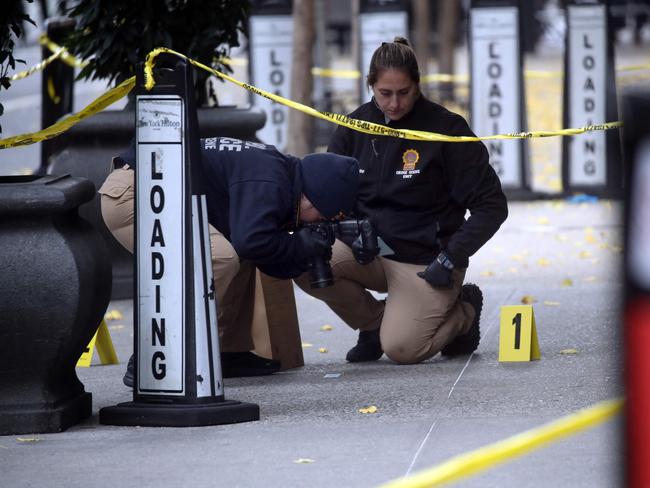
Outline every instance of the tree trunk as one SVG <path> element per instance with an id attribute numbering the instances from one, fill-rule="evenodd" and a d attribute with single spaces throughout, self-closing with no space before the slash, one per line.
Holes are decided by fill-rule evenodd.
<path id="1" fill-rule="evenodd" d="M 351 46 L 351 54 L 353 65 L 353 67 L 360 69 L 360 81 L 356 85 L 353 95 L 353 99 L 360 102 L 362 99 L 365 87 L 365 78 L 367 74 L 368 66 L 361 66 L 360 28 L 360 0 L 351 0 L 351 32 L 350 36 Z"/>
<path id="2" fill-rule="evenodd" d="M 430 17 L 431 13 L 429 0 L 413 0 L 414 22 L 414 49 L 418 58 L 419 65 L 422 77 L 426 76 L 429 72 L 429 61 L 431 58 L 431 43 L 430 32 L 431 34 Z M 422 83 L 422 89 L 425 94 L 429 94 L 428 84 Z"/>
<path id="3" fill-rule="evenodd" d="M 313 106 L 312 96 L 313 82 L 311 71 L 313 64 L 313 47 L 315 35 L 314 10 L 314 0 L 293 0 L 293 22 L 294 26 L 293 39 L 293 55 L 291 75 L 291 99 L 309 106 Z M 288 137 L 287 152 L 300 158 L 313 150 L 313 118 L 295 109 L 290 109 L 288 120 Z"/>
<path id="4" fill-rule="evenodd" d="M 438 45 L 439 73 L 454 74 L 454 63 L 455 43 L 457 36 L 457 29 L 459 21 L 460 6 L 458 0 L 444 0 L 439 2 L 438 25 L 439 40 Z M 453 82 L 440 82 L 440 101 L 454 101 L 454 86 Z"/>

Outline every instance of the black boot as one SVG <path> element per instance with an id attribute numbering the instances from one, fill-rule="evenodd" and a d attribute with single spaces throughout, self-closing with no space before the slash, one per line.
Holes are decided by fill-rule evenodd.
<path id="1" fill-rule="evenodd" d="M 480 338 L 480 330 L 479 325 L 483 302 L 483 296 L 479 287 L 474 284 L 467 284 L 462 286 L 461 300 L 470 303 L 474 308 L 476 313 L 470 329 L 467 333 L 458 336 L 450 343 L 442 349 L 441 353 L 443 356 L 452 357 L 470 354 L 476 350 L 479 344 Z"/>
<path id="2" fill-rule="evenodd" d="M 279 371 L 281 366 L 280 361 L 265 358 L 258 356 L 251 352 L 247 351 L 243 352 L 221 352 L 222 375 L 224 378 L 243 377 L 270 375 Z"/>
<path id="3" fill-rule="evenodd" d="M 131 355 L 128 361 L 127 365 L 127 369 L 123 377 L 123 383 L 128 387 L 133 388 L 134 384 L 134 357 L 135 356 Z"/>
<path id="4" fill-rule="evenodd" d="M 369 331 L 361 331 L 358 338 L 357 345 L 349 350 L 346 356 L 346 360 L 350 362 L 365 362 L 378 360 L 383 354 L 380 341 L 379 328 Z"/>

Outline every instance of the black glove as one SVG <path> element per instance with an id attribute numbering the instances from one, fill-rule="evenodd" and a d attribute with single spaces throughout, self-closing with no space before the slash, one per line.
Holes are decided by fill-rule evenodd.
<path id="1" fill-rule="evenodd" d="M 353 242 L 351 246 L 352 252 L 356 260 L 360 264 L 365 265 L 370 263 L 379 253 L 379 248 L 377 247 L 374 249 L 369 250 L 365 248 L 362 239 L 361 233 Z"/>
<path id="2" fill-rule="evenodd" d="M 424 272 L 418 272 L 417 275 L 425 280 L 433 287 L 448 288 L 452 288 L 452 273 L 454 265 L 444 253 L 440 253 L 436 259 L 426 268 Z"/>
<path id="3" fill-rule="evenodd" d="M 322 256 L 328 261 L 332 258 L 332 248 L 328 237 L 323 235 L 318 232 L 314 231 L 308 227 L 303 227 L 298 232 L 294 233 L 301 243 L 307 257 L 309 258 L 317 256 Z"/>

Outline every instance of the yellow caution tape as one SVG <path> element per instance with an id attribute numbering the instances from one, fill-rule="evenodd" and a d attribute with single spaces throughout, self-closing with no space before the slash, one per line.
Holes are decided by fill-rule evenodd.
<path id="1" fill-rule="evenodd" d="M 562 71 L 545 71 L 528 70 L 524 71 L 525 78 L 548 79 L 563 76 L 564 72 Z"/>
<path id="2" fill-rule="evenodd" d="M 63 50 L 60 55 L 63 61 L 74 67 L 85 67 L 89 61 L 82 61 L 69 54 L 66 48 L 60 46 L 52 41 L 44 34 L 39 38 L 39 42 L 55 53 L 59 50 Z M 340 70 L 316 67 L 312 67 L 311 72 L 312 76 L 348 79 L 358 79 L 362 76 L 359 70 Z M 437 73 L 423 76 L 420 80 L 424 83 L 443 82 L 467 83 L 470 80 L 468 74 L 453 74 Z M 562 71 L 542 71 L 528 70 L 524 72 L 524 76 L 528 78 L 547 79 L 564 75 Z M 222 58 L 221 61 L 225 64 L 232 66 L 247 66 L 248 60 L 244 58 Z M 615 71 L 633 71 L 646 70 L 650 69 L 650 64 L 641 64 L 618 68 Z M 17 79 L 21 79 L 46 66 L 52 61 L 44 62 L 44 65 L 39 64 L 30 69 L 28 74 L 22 76 L 22 73 L 14 75 Z"/>
<path id="3" fill-rule="evenodd" d="M 173 54 L 186 60 L 192 64 L 251 92 L 315 117 L 368 134 L 388 136 L 411 140 L 439 142 L 471 142 L 502 139 L 517 139 L 575 135 L 598 130 L 607 130 L 622 127 L 623 123 L 618 121 L 554 131 L 534 131 L 502 134 L 478 137 L 468 136 L 452 136 L 436 133 L 405 129 L 395 129 L 379 124 L 351 118 L 344 115 L 319 111 L 305 105 L 271 93 L 240 81 L 168 48 L 156 48 L 147 55 L 145 66 L 145 88 L 150 91 L 156 83 L 153 77 L 153 65 L 156 56 L 163 52 Z M 80 121 L 102 110 L 129 93 L 135 84 L 135 77 L 131 77 L 99 97 L 81 111 L 65 118 L 49 127 L 37 132 L 19 135 L 0 140 L 0 149 L 31 144 L 58 136 Z M 78 61 L 64 49 L 49 40 L 46 36 L 41 36 L 41 43 L 53 50 L 67 62 L 80 67 L 85 66 L 87 62 Z M 52 86 L 48 82 L 48 93 L 54 100 L 58 98 Z M 352 72 L 347 73 L 352 77 Z"/>
<path id="4" fill-rule="evenodd" d="M 65 48 L 60 48 L 56 50 L 55 49 L 54 53 L 44 60 L 35 65 L 27 70 L 22 71 L 11 76 L 10 79 L 11 81 L 15 81 L 23 79 L 40 70 L 45 68 L 47 66 L 52 62 L 62 56 Z"/>
<path id="5" fill-rule="evenodd" d="M 422 77 L 421 81 L 425 83 L 436 82 L 448 82 L 465 83 L 469 82 L 469 76 L 465 74 L 459 74 L 455 75 L 451 74 L 444 74 L 430 74 Z M 549 71 L 528 70 L 524 71 L 524 78 L 535 79 L 550 79 L 563 76 L 565 72 L 561 71 Z M 650 64 L 641 64 L 617 68 L 615 71 L 620 72 L 641 71 L 650 69 Z"/>
<path id="6" fill-rule="evenodd" d="M 225 57 L 220 59 L 220 61 L 224 64 L 232 66 L 246 66 L 248 65 L 248 61 L 246 59 L 242 58 L 231 58 Z"/>
<path id="7" fill-rule="evenodd" d="M 632 65 L 624 67 L 618 68 L 617 67 L 617 71 L 635 71 L 646 70 L 650 70 L 650 64 L 643 64 L 639 65 Z"/>
<path id="8" fill-rule="evenodd" d="M 338 70 L 316 67 L 311 68 L 311 74 L 315 76 L 322 77 L 340 78 L 347 79 L 358 79 L 361 77 L 361 73 L 357 70 Z"/>
<path id="9" fill-rule="evenodd" d="M 358 70 L 346 70 L 315 67 L 311 69 L 311 75 L 318 77 L 343 78 L 344 79 L 356 79 L 360 78 L 361 74 Z M 231 58 L 225 57 L 220 59 L 221 63 L 231 66 L 248 66 L 248 60 L 244 58 Z"/>
<path id="10" fill-rule="evenodd" d="M 40 36 L 39 41 L 40 44 L 48 48 L 51 52 L 56 52 L 61 49 L 61 60 L 70 66 L 74 67 L 81 68 L 85 67 L 88 63 L 88 61 L 79 60 L 79 59 L 69 53 L 67 49 L 53 42 L 47 35 L 44 34 Z"/>
<path id="11" fill-rule="evenodd" d="M 456 82 L 460 83 L 462 82 L 467 83 L 469 80 L 469 76 L 465 74 L 449 74 L 440 73 L 436 74 L 431 74 L 423 76 L 420 80 L 424 83 L 437 82 Z"/>
<path id="12" fill-rule="evenodd" d="M 131 91 L 135 84 L 135 77 L 131 77 L 116 87 L 108 91 L 97 98 L 83 109 L 75 114 L 69 115 L 53 125 L 35 133 L 18 135 L 4 139 L 0 139 L 0 149 L 27 145 L 56 137 L 78 123 L 82 120 L 101 111 L 126 95 Z"/>
<path id="13" fill-rule="evenodd" d="M 623 406 L 623 399 L 615 399 L 600 403 L 544 425 L 524 432 L 495 443 L 455 457 L 439 465 L 416 474 L 407 478 L 396 480 L 384 484 L 379 488 L 420 488 L 440 486 L 469 476 L 509 460 L 514 457 L 520 456 L 544 445 L 603 422 L 621 411 Z"/>
<path id="14" fill-rule="evenodd" d="M 48 76 L 47 81 L 47 89 L 48 95 L 50 99 L 53 103 L 57 105 L 60 103 L 61 99 L 56 93 L 53 80 L 51 76 Z"/>
<path id="15" fill-rule="evenodd" d="M 145 88 L 150 91 L 155 85 L 153 74 L 154 59 L 161 53 L 169 53 L 182 58 L 194 65 L 260 96 L 318 118 L 368 134 L 388 136 L 411 140 L 442 142 L 471 142 L 502 139 L 517 139 L 558 136 L 576 135 L 591 131 L 613 129 L 623 126 L 620 121 L 554 131 L 536 131 L 512 133 L 478 137 L 474 136 L 451 136 L 437 133 L 405 129 L 395 129 L 379 124 L 351 118 L 344 115 L 318 111 L 313 108 L 266 91 L 240 81 L 177 52 L 167 48 L 160 47 L 153 50 L 148 54 L 145 63 Z"/>
<path id="16" fill-rule="evenodd" d="M 423 76 L 420 80 L 424 83 L 439 82 L 469 83 L 469 75 L 465 74 L 448 74 L 440 73 L 438 74 L 431 74 Z M 524 71 L 524 76 L 528 78 L 553 78 L 561 75 L 562 72 L 529 71 L 528 71 Z"/>
<path id="17" fill-rule="evenodd" d="M 420 82 L 425 83 L 443 82 L 447 83 L 469 83 L 469 75 L 462 74 L 435 73 L 422 76 Z M 361 73 L 357 70 L 334 70 L 315 67 L 311 71 L 312 75 L 324 77 L 343 78 L 357 79 L 361 77 Z M 559 77 L 564 75 L 564 71 L 549 71 L 528 70 L 524 71 L 524 78 L 537 79 L 549 79 Z M 650 69 L 650 64 L 645 65 L 635 65 L 617 68 L 616 72 L 640 71 Z"/>

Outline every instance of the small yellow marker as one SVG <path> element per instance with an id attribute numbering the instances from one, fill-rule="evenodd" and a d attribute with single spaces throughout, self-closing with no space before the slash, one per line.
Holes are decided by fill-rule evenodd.
<path id="1" fill-rule="evenodd" d="M 92 361 L 94 349 L 96 345 L 101 364 L 118 364 L 119 361 L 112 342 L 105 320 L 102 320 L 101 324 L 77 362 L 76 367 L 90 367 Z"/>
<path id="2" fill-rule="evenodd" d="M 537 360 L 541 359 L 533 309 L 532 305 L 517 305 L 515 306 L 501 306 L 500 319 L 499 362 L 515 362 Z"/>
<path id="3" fill-rule="evenodd" d="M 377 412 L 378 410 L 378 408 L 376 406 L 372 405 L 370 406 L 358 409 L 358 412 L 364 414 L 373 414 Z"/>
<path id="4" fill-rule="evenodd" d="M 107 320 L 121 320 L 124 318 L 123 317 L 122 313 L 118 310 L 116 309 L 112 309 L 114 310 L 109 311 L 104 315 L 104 319 Z"/>

